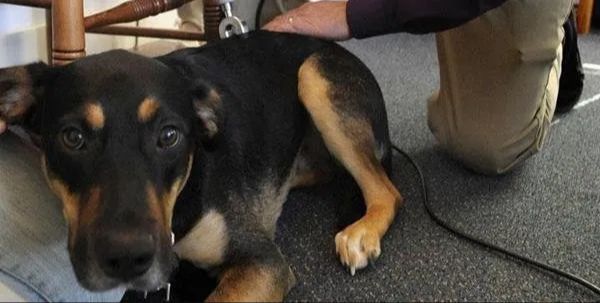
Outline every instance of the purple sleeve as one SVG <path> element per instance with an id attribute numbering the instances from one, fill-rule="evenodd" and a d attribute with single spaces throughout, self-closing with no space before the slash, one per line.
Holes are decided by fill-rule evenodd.
<path id="1" fill-rule="evenodd" d="M 363 38 L 395 32 L 428 33 L 446 30 L 465 23 L 504 3 L 507 0 L 349 0 L 347 6 L 347 20 L 352 37 Z"/>

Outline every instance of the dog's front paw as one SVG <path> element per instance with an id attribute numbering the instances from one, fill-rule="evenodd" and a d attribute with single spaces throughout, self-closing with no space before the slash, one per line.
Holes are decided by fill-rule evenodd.
<path id="1" fill-rule="evenodd" d="M 359 220 L 338 233 L 335 238 L 336 250 L 343 265 L 349 268 L 351 275 L 355 274 L 356 269 L 361 269 L 367 266 L 369 262 L 373 262 L 378 258 L 381 253 L 380 244 L 380 237 L 378 232 L 372 227 L 365 223 L 365 220 Z"/>

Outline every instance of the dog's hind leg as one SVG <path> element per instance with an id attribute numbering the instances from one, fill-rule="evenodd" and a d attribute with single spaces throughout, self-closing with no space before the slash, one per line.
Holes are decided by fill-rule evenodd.
<path id="1" fill-rule="evenodd" d="M 379 88 L 369 71 L 355 58 L 341 49 L 333 48 L 312 55 L 304 62 L 299 71 L 299 96 L 320 133 L 328 150 L 349 172 L 359 185 L 366 204 L 366 212 L 362 218 L 347 227 L 335 236 L 336 249 L 343 264 L 349 268 L 352 274 L 358 269 L 365 267 L 369 261 L 375 260 L 381 253 L 380 242 L 393 220 L 402 201 L 400 194 L 387 175 L 381 162 L 389 159 L 389 139 L 387 131 L 387 121 Z"/>
<path id="2" fill-rule="evenodd" d="M 291 181 L 291 188 L 297 188 L 306 187 L 328 182 L 332 179 L 335 168 L 332 157 L 326 147 L 321 136 L 315 126 L 311 123 L 308 128 L 304 141 L 300 149 L 298 156 L 295 161 Z"/>

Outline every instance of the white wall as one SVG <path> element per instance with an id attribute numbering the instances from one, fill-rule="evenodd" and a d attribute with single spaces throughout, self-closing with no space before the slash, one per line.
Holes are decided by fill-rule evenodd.
<path id="1" fill-rule="evenodd" d="M 0 4 L 0 67 L 12 66 L 41 60 L 47 61 L 46 26 L 45 9 L 32 8 L 6 4 Z M 118 36 L 94 34 L 86 34 L 86 53 L 91 54 L 115 48 L 130 48 L 134 46 L 135 38 L 126 36 Z M 141 26 L 149 26 L 174 29 L 177 25 L 177 16 L 175 10 L 139 21 Z M 84 10 L 86 15 L 109 8 L 122 2 L 122 0 L 106 0 L 102 1 L 92 0 L 84 0 Z M 140 42 L 147 42 L 151 39 L 140 39 Z"/>
<path id="2" fill-rule="evenodd" d="M 33 9 L 25 7 L 20 6 L 16 6 L 5 4 L 0 4 L 0 34 L 8 33 L 20 30 L 25 27 L 36 24 L 39 25 L 44 23 L 44 18 L 45 14 L 43 9 Z"/>
<path id="3" fill-rule="evenodd" d="M 42 28 L 41 32 L 38 28 L 45 22 L 45 13 L 43 9 L 35 9 L 4 4 L 0 4 L 0 67 L 10 65 L 12 61 L 16 64 L 34 60 L 39 60 L 39 48 L 45 49 L 45 33 Z"/>
<path id="4" fill-rule="evenodd" d="M 41 60 L 46 62 L 47 52 L 46 32 L 45 23 L 45 10 L 6 4 L 0 4 L 0 67 L 12 66 Z M 115 48 L 133 48 L 136 38 L 125 36 L 119 36 L 92 34 L 86 34 L 86 53 L 91 54 Z M 171 11 L 139 21 L 141 26 L 176 29 L 179 23 L 176 11 Z M 251 28 L 253 28 L 255 11 L 259 0 L 236 0 L 234 13 L 247 21 Z M 99 11 L 107 9 L 125 1 L 126 0 L 84 0 L 85 15 L 89 15 Z M 275 1 L 266 1 L 262 21 L 266 21 L 278 12 L 275 6 Z M 302 0 L 283 0 L 286 5 L 293 7 L 304 1 Z M 137 43 L 144 44 L 158 39 L 139 38 Z M 190 47 L 196 43 L 186 43 Z"/>

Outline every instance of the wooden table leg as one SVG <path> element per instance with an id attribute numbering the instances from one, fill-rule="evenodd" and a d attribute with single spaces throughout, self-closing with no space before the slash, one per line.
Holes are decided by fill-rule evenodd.
<path id="1" fill-rule="evenodd" d="M 582 34 L 587 34 L 590 30 L 591 21 L 593 12 L 594 0 L 579 0 L 579 4 L 577 10 L 577 24 L 578 32 Z"/>
<path id="2" fill-rule="evenodd" d="M 52 64 L 57 65 L 61 65 L 69 63 L 77 59 L 85 56 L 85 32 L 84 21 L 83 0 L 52 0 Z"/>

